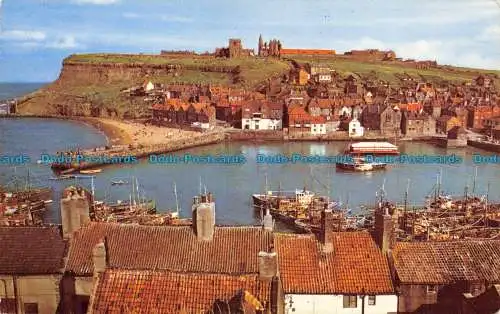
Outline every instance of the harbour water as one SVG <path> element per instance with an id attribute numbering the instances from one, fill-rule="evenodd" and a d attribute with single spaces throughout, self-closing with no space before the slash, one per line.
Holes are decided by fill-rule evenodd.
<path id="1" fill-rule="evenodd" d="M 201 189 L 208 189 L 216 196 L 216 219 L 218 224 L 251 224 L 260 222 L 260 217 L 255 217 L 251 204 L 251 194 L 264 192 L 266 178 L 270 189 L 294 190 L 305 186 L 317 192 L 348 204 L 356 212 L 361 212 L 362 205 L 372 205 L 376 199 L 376 192 L 384 182 L 387 198 L 401 203 L 410 178 L 409 204 L 423 204 L 435 184 L 437 175 L 441 171 L 443 191 L 452 195 L 461 196 L 468 183 L 470 194 L 473 189 L 474 173 L 478 170 L 474 193 L 485 195 L 489 187 L 489 198 L 500 202 L 500 164 L 473 164 L 471 154 L 493 155 L 487 152 L 473 148 L 445 150 L 426 143 L 402 142 L 399 146 L 402 153 L 418 155 L 443 155 L 456 154 L 464 159 L 463 163 L 451 165 L 427 164 L 401 164 L 390 166 L 388 171 L 359 173 L 337 172 L 334 164 L 260 164 L 255 161 L 258 154 L 289 156 L 293 154 L 331 156 L 340 155 L 347 144 L 340 142 L 321 143 L 307 142 L 277 143 L 263 143 L 233 142 L 189 149 L 175 154 L 182 156 L 186 153 L 194 155 L 245 155 L 247 162 L 243 164 L 224 165 L 182 164 L 150 164 L 146 159 L 135 165 L 120 165 L 107 167 L 95 177 L 96 199 L 111 200 L 129 200 L 130 185 L 112 186 L 111 180 L 131 181 L 131 177 L 137 177 L 140 187 L 146 198 L 155 199 L 159 209 L 174 209 L 176 204 L 172 185 L 176 183 L 182 217 L 189 217 L 192 197 L 200 192 L 200 177 L 202 184 Z M 54 202 L 46 218 L 47 222 L 59 223 L 58 201 L 65 186 L 72 184 L 81 184 L 90 187 L 89 179 L 75 179 L 56 181 L 48 179 L 54 176 L 50 168 L 36 163 L 42 153 L 52 154 L 64 150 L 106 145 L 106 138 L 102 133 L 84 124 L 70 121 L 32 118 L 22 119 L 10 119 L 0 118 L 0 154 L 6 155 L 25 154 L 31 157 L 32 163 L 27 166 L 16 167 L 0 164 L 0 184 L 15 187 L 16 182 L 12 181 L 13 174 L 22 179 L 17 181 L 18 187 L 24 186 L 29 167 L 31 185 L 48 185 L 54 188 Z M 1 98 L 11 98 L 36 89 L 41 84 L 2 84 L 0 88 Z"/>
<path id="2" fill-rule="evenodd" d="M 216 200 L 217 224 L 250 224 L 259 222 L 260 217 L 255 217 L 251 207 L 250 194 L 264 192 L 266 177 L 270 189 L 292 190 L 304 187 L 325 195 L 348 204 L 356 212 L 361 212 L 361 206 L 374 204 L 377 191 L 385 181 L 385 190 L 388 198 L 401 203 L 409 179 L 410 179 L 409 204 L 423 204 L 426 196 L 430 194 L 438 173 L 442 173 L 442 190 L 452 195 L 461 196 L 467 183 L 471 194 L 473 189 L 473 177 L 477 166 L 476 194 L 486 194 L 489 185 L 489 199 L 500 201 L 500 164 L 473 164 L 472 153 L 492 154 L 472 148 L 447 150 L 426 143 L 406 142 L 400 144 L 401 152 L 409 154 L 445 155 L 454 154 L 464 159 L 463 163 L 451 165 L 427 164 L 399 164 L 390 166 L 386 171 L 361 173 L 337 172 L 334 164 L 260 164 L 256 162 L 257 154 L 275 155 L 280 154 L 287 156 L 297 153 L 304 155 L 341 155 L 346 143 L 339 142 L 321 143 L 306 142 L 278 143 L 261 143 L 233 142 L 189 149 L 175 154 L 182 156 L 186 153 L 194 155 L 245 155 L 247 163 L 230 165 L 214 164 L 151 164 L 146 159 L 135 165 L 120 165 L 105 167 L 103 172 L 95 176 L 96 198 L 105 200 L 129 199 L 130 185 L 112 186 L 110 180 L 119 179 L 130 181 L 132 176 L 137 178 L 146 198 L 156 199 L 158 209 L 176 208 L 172 185 L 176 182 L 182 217 L 189 217 L 191 198 L 204 188 L 214 193 Z M 29 165 L 32 184 L 54 186 L 54 200 L 58 200 L 62 190 L 66 185 L 78 183 L 91 187 L 89 179 L 74 179 L 58 181 L 49 180 L 53 175 L 50 167 L 36 163 L 42 153 L 52 154 L 60 150 L 101 146 L 107 142 L 105 136 L 92 128 L 82 124 L 68 121 L 29 118 L 25 119 L 0 119 L 0 154 L 28 154 L 33 162 Z M 0 183 L 7 184 L 13 174 L 26 177 L 27 167 L 4 166 L 0 166 Z M 48 222 L 59 223 L 58 205 L 56 201 L 47 217 Z"/>

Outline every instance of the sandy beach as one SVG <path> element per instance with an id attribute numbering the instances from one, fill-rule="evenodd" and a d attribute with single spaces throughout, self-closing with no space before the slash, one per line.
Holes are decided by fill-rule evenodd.
<path id="1" fill-rule="evenodd" d="M 141 145 L 146 146 L 150 145 L 163 144 L 167 143 L 172 140 L 189 139 L 203 135 L 198 132 L 182 130 L 173 128 L 160 127 L 138 123 L 102 118 L 84 118 L 82 121 L 91 125 L 102 131 L 108 138 L 111 145 Z"/>

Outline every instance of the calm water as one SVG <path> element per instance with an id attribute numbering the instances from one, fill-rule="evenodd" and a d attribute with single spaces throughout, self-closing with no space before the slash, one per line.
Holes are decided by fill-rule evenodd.
<path id="1" fill-rule="evenodd" d="M 191 200 L 199 191 L 200 176 L 206 188 L 215 194 L 218 224 L 249 224 L 258 222 L 251 209 L 250 194 L 264 190 L 266 174 L 270 186 L 277 190 L 280 183 L 283 190 L 292 190 L 305 186 L 325 195 L 330 191 L 330 197 L 346 202 L 357 211 L 360 205 L 374 203 L 377 191 L 384 181 L 387 197 L 401 202 L 409 179 L 410 183 L 409 202 L 422 204 L 436 181 L 436 175 L 441 169 L 443 176 L 442 183 L 444 191 L 453 195 L 463 195 L 465 184 L 469 184 L 471 191 L 475 166 L 470 159 L 473 152 L 490 155 L 474 149 L 456 150 L 447 150 L 422 143 L 408 142 L 400 145 L 401 151 L 410 154 L 449 154 L 454 153 L 466 159 L 462 165 L 395 165 L 386 171 L 367 173 L 355 173 L 337 172 L 333 166 L 298 164 L 265 165 L 257 164 L 255 158 L 258 153 L 288 155 L 296 152 L 306 155 L 338 155 L 344 150 L 345 143 L 275 143 L 254 145 L 247 143 L 233 143 L 221 144 L 185 150 L 192 154 L 244 154 L 247 158 L 247 163 L 239 165 L 154 165 L 144 161 L 134 166 L 117 166 L 107 167 L 95 178 L 96 194 L 98 199 L 112 200 L 129 198 L 130 186 L 111 186 L 110 181 L 114 179 L 129 180 L 131 176 L 137 177 L 142 191 L 146 192 L 146 197 L 155 199 L 159 209 L 175 208 L 175 199 L 172 184 L 176 183 L 182 216 L 189 216 Z M 102 134 L 85 125 L 67 121 L 32 119 L 0 119 L 0 154 L 26 153 L 36 162 L 42 152 L 52 153 L 62 149 L 78 147 L 89 147 L 105 144 L 106 140 Z M 490 199 L 500 201 L 500 165 L 486 164 L 477 166 L 476 193 L 486 194 L 488 182 L 490 183 Z M 63 188 L 67 185 L 77 183 L 73 180 L 63 181 L 48 180 L 52 175 L 50 167 L 33 164 L 29 166 L 33 183 L 53 186 L 55 191 L 54 200 L 58 199 Z M 0 183 L 8 184 L 15 170 L 18 175 L 27 175 L 26 167 L 0 166 Z M 58 206 L 56 203 L 46 219 L 51 222 L 59 222 Z M 90 186 L 89 179 L 80 179 L 78 183 Z"/>
<path id="2" fill-rule="evenodd" d="M 5 99 L 9 99 L 15 97 L 21 96 L 34 91 L 38 89 L 48 83 L 0 83 L 0 101 Z"/>
<path id="3" fill-rule="evenodd" d="M 110 201 L 129 198 L 130 186 L 111 186 L 110 181 L 114 179 L 130 180 L 132 176 L 138 178 L 141 191 L 145 191 L 146 198 L 156 199 L 158 208 L 165 209 L 176 208 L 172 184 L 176 183 L 182 216 L 189 216 L 192 197 L 200 191 L 200 179 L 209 191 L 215 193 L 218 224 L 247 224 L 258 223 L 259 218 L 254 216 L 249 195 L 264 191 L 266 175 L 270 187 L 277 190 L 280 185 L 283 190 L 293 190 L 304 186 L 317 192 L 348 204 L 357 211 L 361 205 L 374 203 L 377 191 L 384 182 L 387 196 L 395 201 L 401 201 L 410 178 L 409 203 L 422 204 L 433 188 L 437 173 L 441 170 L 443 191 L 455 195 L 463 195 L 465 186 L 469 184 L 471 190 L 476 165 L 471 162 L 471 153 L 491 154 L 474 149 L 447 150 L 423 143 L 402 143 L 400 151 L 410 154 L 456 154 L 464 158 L 465 162 L 457 165 L 394 165 L 387 171 L 368 173 L 336 172 L 334 165 L 280 164 L 269 165 L 257 164 L 255 160 L 257 154 L 270 154 L 338 155 L 344 150 L 345 143 L 306 143 L 274 143 L 254 145 L 247 143 L 229 143 L 191 149 L 177 154 L 190 153 L 194 155 L 215 154 L 245 154 L 248 163 L 240 165 L 155 165 L 142 161 L 139 165 L 106 167 L 104 171 L 95 178 L 96 198 Z M 24 167 L 0 166 L 0 184 L 12 186 L 25 186 L 29 167 L 31 184 L 42 186 L 49 185 L 54 188 L 54 200 L 58 200 L 65 186 L 77 183 L 91 187 L 88 179 L 60 181 L 49 180 L 53 175 L 49 167 L 36 164 L 41 154 L 80 147 L 85 148 L 104 145 L 107 141 L 103 134 L 84 124 L 60 120 L 26 119 L 0 119 L 0 154 L 28 154 L 34 163 Z M 477 167 L 476 194 L 486 194 L 488 182 L 490 199 L 500 201 L 500 164 L 484 164 Z M 0 99 L 19 96 L 39 88 L 42 84 L 2 84 L 0 86 Z M 55 202 L 47 216 L 47 222 L 60 222 L 58 202 Z"/>

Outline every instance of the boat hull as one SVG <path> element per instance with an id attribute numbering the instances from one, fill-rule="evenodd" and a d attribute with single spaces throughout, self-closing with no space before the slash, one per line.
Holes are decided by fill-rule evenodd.
<path id="1" fill-rule="evenodd" d="M 361 172 L 370 171 L 385 170 L 387 166 L 387 164 L 383 163 L 336 163 L 336 168 L 341 170 L 348 171 Z"/>

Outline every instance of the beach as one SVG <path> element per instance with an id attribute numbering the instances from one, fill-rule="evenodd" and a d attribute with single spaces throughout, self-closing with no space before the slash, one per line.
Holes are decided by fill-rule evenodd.
<path id="1" fill-rule="evenodd" d="M 77 119 L 92 126 L 103 132 L 107 137 L 110 145 L 141 145 L 146 146 L 162 144 L 167 144 L 173 140 L 192 139 L 203 135 L 199 132 L 171 128 L 154 126 L 141 123 L 126 121 L 120 121 L 112 119 L 102 118 L 86 118 Z"/>

